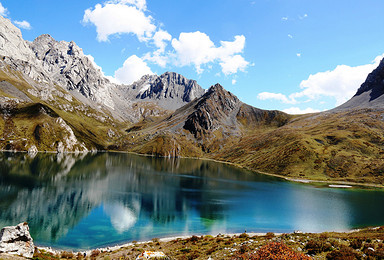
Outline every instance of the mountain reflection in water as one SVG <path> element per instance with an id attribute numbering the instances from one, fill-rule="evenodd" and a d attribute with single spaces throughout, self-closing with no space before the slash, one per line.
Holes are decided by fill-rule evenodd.
<path id="1" fill-rule="evenodd" d="M 343 230 L 362 225 L 383 224 L 381 217 L 381 210 L 373 210 L 374 205 L 370 204 L 371 197 L 375 195 L 375 203 L 384 203 L 383 192 L 373 191 L 351 191 L 317 188 L 282 181 L 278 179 L 253 173 L 223 164 L 203 160 L 158 158 L 116 153 L 103 153 L 79 155 L 71 154 L 49 154 L 39 153 L 34 157 L 21 153 L 0 153 L 0 226 L 13 225 L 25 221 L 29 223 L 32 235 L 37 244 L 63 248 L 82 249 L 130 241 L 185 234 L 198 234 L 251 231 L 274 231 L 287 232 L 297 229 L 312 231 L 335 230 Z M 361 209 L 372 214 L 368 217 L 361 213 Z"/>

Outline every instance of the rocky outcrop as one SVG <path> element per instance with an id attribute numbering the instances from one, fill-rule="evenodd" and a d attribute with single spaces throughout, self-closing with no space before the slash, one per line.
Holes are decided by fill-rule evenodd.
<path id="1" fill-rule="evenodd" d="M 159 105 L 166 109 L 171 110 L 175 110 L 180 107 L 188 103 L 193 100 L 202 96 L 206 91 L 200 86 L 199 86 L 195 80 L 190 80 L 179 74 L 174 72 L 167 72 L 159 76 L 145 76 L 145 82 L 141 79 L 142 84 L 138 89 L 138 93 L 135 97 L 142 100 L 153 100 L 159 103 Z"/>
<path id="2" fill-rule="evenodd" d="M 0 253 L 5 253 L 19 255 L 30 258 L 33 257 L 34 249 L 33 239 L 30 235 L 29 231 L 29 227 L 27 223 L 22 223 L 15 226 L 8 226 L 3 228 L 0 232 Z"/>
<path id="3" fill-rule="evenodd" d="M 49 35 L 45 34 L 38 37 L 31 43 L 29 43 L 31 49 L 44 70 L 48 73 L 50 78 L 59 85 L 65 87 L 69 90 L 77 90 L 84 96 L 114 109 L 114 104 L 111 93 L 115 86 L 105 78 L 100 69 L 96 67 L 96 66 L 89 56 L 85 55 L 82 50 L 73 41 L 69 42 L 62 41 L 58 42 Z"/>
<path id="4" fill-rule="evenodd" d="M 6 56 L 10 57 L 24 61 L 29 62 L 33 60 L 34 56 L 26 41 L 23 40 L 22 35 L 20 29 L 13 25 L 10 20 L 9 20 L 1 16 L 0 17 L 0 56 Z"/>
<path id="5" fill-rule="evenodd" d="M 163 260 L 169 259 L 163 252 L 157 251 L 156 252 L 150 251 L 145 251 L 138 256 L 137 256 L 136 260 L 140 260 L 155 259 L 165 259 Z"/>
<path id="6" fill-rule="evenodd" d="M 368 75 L 365 81 L 360 87 L 355 95 L 356 96 L 358 96 L 365 92 L 372 90 L 376 90 L 377 94 L 380 95 L 384 94 L 384 59 L 380 62 L 379 66 Z"/>

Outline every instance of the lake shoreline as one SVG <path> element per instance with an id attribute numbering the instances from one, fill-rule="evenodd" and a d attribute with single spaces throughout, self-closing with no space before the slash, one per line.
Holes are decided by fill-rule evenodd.
<path id="1" fill-rule="evenodd" d="M 101 153 L 114 153 L 131 154 L 141 156 L 159 158 L 166 158 L 170 159 L 172 158 L 176 159 L 180 158 L 184 159 L 205 160 L 229 165 L 250 171 L 251 172 L 265 175 L 279 178 L 287 181 L 305 184 L 318 184 L 327 185 L 331 188 L 371 188 L 375 189 L 376 188 L 383 189 L 384 185 L 373 183 L 362 183 L 350 181 L 334 180 L 319 180 L 306 178 L 290 177 L 285 176 L 266 172 L 254 169 L 238 164 L 226 161 L 203 157 L 187 157 L 181 156 L 175 157 L 161 156 L 157 156 L 149 154 L 143 154 L 135 152 L 130 151 L 100 150 L 95 151 L 79 152 L 65 152 L 60 154 L 73 154 L 78 155 L 92 153 L 90 154 Z M 0 152 L 19 153 L 24 153 L 29 154 L 28 151 L 0 150 Z M 56 151 L 39 151 L 34 154 L 40 153 L 58 154 Z"/>
<path id="2" fill-rule="evenodd" d="M 250 171 L 256 173 L 265 175 L 279 178 L 288 181 L 305 184 L 327 184 L 332 188 L 357 188 L 361 187 L 374 188 L 379 188 L 383 189 L 384 185 L 377 184 L 373 183 L 361 183 L 348 181 L 318 180 L 305 178 L 289 177 L 257 170 L 252 169 L 248 167 L 240 165 L 235 163 L 208 158 L 202 157 L 187 157 L 181 156 L 177 157 L 157 156 L 152 155 L 148 154 L 142 154 L 134 152 L 126 151 L 104 151 L 102 152 L 123 153 L 132 154 L 140 156 L 152 157 L 163 158 L 173 158 L 177 159 L 178 158 L 199 160 L 203 160 L 221 163 L 233 166 Z M 329 185 L 335 186 L 333 187 Z"/>
<path id="3" fill-rule="evenodd" d="M 249 254 L 255 253 L 262 247 L 275 243 L 279 243 L 288 246 L 292 251 L 321 259 L 325 259 L 326 254 L 329 254 L 334 251 L 343 251 L 348 247 L 354 248 L 348 250 L 357 250 L 355 241 L 360 241 L 360 249 L 355 253 L 366 253 L 368 246 L 378 251 L 381 250 L 382 242 L 384 238 L 384 227 L 368 227 L 370 228 L 355 229 L 343 232 L 338 232 L 304 233 L 300 231 L 296 231 L 291 233 L 239 233 L 217 234 L 216 236 L 208 235 L 194 236 L 196 235 L 182 236 L 175 236 L 163 238 L 155 238 L 150 241 L 132 242 L 114 246 L 97 248 L 90 250 L 70 251 L 53 249 L 48 247 L 37 247 L 37 251 L 41 259 L 51 259 L 43 256 L 54 256 L 64 258 L 69 258 L 64 256 L 72 255 L 72 259 L 79 256 L 91 257 L 91 259 L 135 259 L 137 256 L 145 251 L 158 252 L 162 252 L 172 259 L 177 259 L 194 253 L 197 259 L 232 259 L 243 251 Z M 310 248 L 320 242 L 329 245 L 316 252 L 312 250 L 317 248 Z"/>

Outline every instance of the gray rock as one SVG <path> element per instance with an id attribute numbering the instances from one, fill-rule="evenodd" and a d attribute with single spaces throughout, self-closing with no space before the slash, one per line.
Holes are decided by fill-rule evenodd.
<path id="1" fill-rule="evenodd" d="M 190 80 L 179 74 L 174 72 L 167 72 L 159 76 L 145 76 L 146 81 L 141 80 L 136 84 L 138 91 L 136 98 L 143 100 L 150 100 L 155 101 L 163 108 L 171 110 L 175 110 L 180 107 L 188 103 L 193 100 L 202 96 L 206 92 L 201 86 L 199 86 L 195 80 Z"/>
<path id="2" fill-rule="evenodd" d="M 34 249 L 33 239 L 30 235 L 29 231 L 29 227 L 27 223 L 21 223 L 16 226 L 10 226 L 2 228 L 0 232 L 0 252 L 5 253 L 19 255 L 30 258 L 33 257 Z"/>
<path id="3" fill-rule="evenodd" d="M 38 152 L 38 150 L 36 146 L 34 145 L 32 145 L 28 150 L 28 154 L 34 156 L 32 155 L 36 155 Z"/>

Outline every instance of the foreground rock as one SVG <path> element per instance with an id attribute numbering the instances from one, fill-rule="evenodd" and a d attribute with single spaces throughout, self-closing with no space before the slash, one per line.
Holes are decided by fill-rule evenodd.
<path id="1" fill-rule="evenodd" d="M 21 223 L 16 226 L 10 226 L 2 228 L 0 232 L 0 253 L 5 253 L 24 256 L 29 258 L 33 257 L 34 249 L 33 239 L 30 235 L 29 231 L 29 227 L 27 223 Z"/>
<path id="2" fill-rule="evenodd" d="M 149 251 L 145 251 L 136 258 L 136 260 L 140 260 L 153 259 L 168 259 L 168 258 L 164 253 L 159 251 L 155 252 Z"/>

